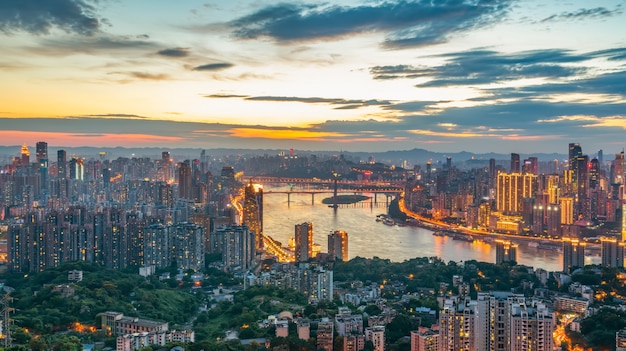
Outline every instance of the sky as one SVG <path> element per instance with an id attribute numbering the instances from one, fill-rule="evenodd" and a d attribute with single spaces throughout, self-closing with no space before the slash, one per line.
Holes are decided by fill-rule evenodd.
<path id="1" fill-rule="evenodd" d="M 585 153 L 619 153 L 626 143 L 626 0 L 432 0 L 248 1 L 84 0 L 1 0 L 0 13 L 0 145 L 31 145 L 44 140 L 52 147 L 94 146 L 223 148 L 374 151 L 425 149 L 438 152 L 567 153 L 568 143 L 579 142 Z"/>

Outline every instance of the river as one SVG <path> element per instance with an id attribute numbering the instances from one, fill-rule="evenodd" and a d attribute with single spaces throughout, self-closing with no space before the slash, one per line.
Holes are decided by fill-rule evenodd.
<path id="1" fill-rule="evenodd" d="M 263 203 L 263 219 L 264 233 L 286 245 L 290 237 L 294 235 L 295 225 L 307 222 L 313 222 L 313 242 L 320 244 L 322 252 L 327 252 L 327 237 L 330 232 L 337 230 L 345 230 L 348 234 L 348 250 L 349 258 L 360 257 L 372 258 L 377 257 L 399 262 L 412 258 L 437 256 L 446 261 L 459 261 L 474 260 L 495 263 L 495 246 L 489 243 L 480 241 L 469 242 L 454 240 L 449 237 L 433 236 L 431 230 L 409 226 L 390 226 L 376 221 L 376 215 L 386 213 L 385 196 L 378 195 L 378 204 L 373 203 L 373 194 L 364 194 L 372 197 L 357 206 L 344 206 L 335 210 L 321 203 L 322 199 L 332 195 L 328 194 L 316 194 L 313 205 L 310 194 L 291 194 L 289 203 L 287 194 L 264 194 Z M 562 267 L 562 252 L 544 250 L 521 243 L 517 251 L 518 263 L 536 268 L 541 268 L 551 271 L 560 271 Z M 600 257 L 587 255 L 586 264 L 598 263 Z M 278 189 L 265 186 L 265 190 Z"/>

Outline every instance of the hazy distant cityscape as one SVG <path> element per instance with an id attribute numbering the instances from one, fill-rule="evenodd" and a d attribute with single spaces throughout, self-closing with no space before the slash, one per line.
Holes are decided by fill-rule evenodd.
<path id="1" fill-rule="evenodd" d="M 585 319 L 601 315 L 608 308 L 619 314 L 626 306 L 622 300 L 626 221 L 624 201 L 624 151 L 606 156 L 601 149 L 589 157 L 579 143 L 569 143 L 565 159 L 540 160 L 534 156 L 508 155 L 508 159 L 480 159 L 454 160 L 452 156 L 420 162 L 410 156 L 394 164 L 379 163 L 373 155 L 365 158 L 342 153 L 300 153 L 292 149 L 270 154 L 211 154 L 211 150 L 202 150 L 195 156 L 178 160 L 171 155 L 177 150 L 162 150 L 158 158 L 140 155 L 112 158 L 106 151 L 87 157 L 57 148 L 51 153 L 45 140 L 33 146 L 24 145 L 12 155 L 5 155 L 0 175 L 2 233 L 0 253 L 7 274 L 37 274 L 78 261 L 158 279 L 192 280 L 192 286 L 201 287 L 211 276 L 209 269 L 220 271 L 236 280 L 223 291 L 245 291 L 253 287 L 292 289 L 304 295 L 308 305 L 321 307 L 330 302 L 340 307 L 336 313 L 307 318 L 298 310 L 272 317 L 259 325 L 272 326 L 273 337 L 289 337 L 290 323 L 295 323 L 298 337 L 314 349 L 377 350 L 409 348 L 413 350 L 546 350 L 583 347 Z M 367 248 L 354 240 L 374 233 L 381 227 L 415 227 L 415 235 L 459 241 L 488 252 L 477 261 L 465 261 L 465 270 L 443 277 L 432 286 L 401 280 L 347 284 L 334 273 L 344 264 L 358 264 L 361 254 Z M 290 233 L 266 232 L 264 224 L 272 207 L 263 206 L 270 196 L 285 200 L 283 223 L 292 200 L 310 197 L 310 207 L 316 206 L 316 194 L 329 218 L 352 208 L 367 208 L 378 215 L 355 233 L 344 230 L 339 221 L 324 240 L 324 248 L 314 240 L 314 220 L 281 224 L 293 228 Z M 191 323 L 181 329 L 168 331 L 168 323 L 125 317 L 122 311 L 97 314 L 103 328 L 117 339 L 115 349 L 122 351 L 175 342 L 192 345 L 197 341 Z M 495 250 L 493 264 L 523 273 L 527 280 L 511 285 L 498 283 L 504 276 L 486 283 L 478 265 Z M 399 301 L 422 301 L 420 309 L 409 313 L 415 326 L 403 341 L 385 339 L 395 335 L 393 319 L 404 312 L 393 306 Z M 560 269 L 550 271 L 540 266 L 518 265 L 518 249 L 560 255 Z M 67 273 L 68 285 L 56 285 L 53 291 L 69 298 L 87 273 L 73 268 Z M 3 323 L 5 346 L 12 344 L 11 330 L 20 327 L 5 317 Z M 611 290 L 587 276 L 603 277 L 611 271 L 617 281 Z M 626 331 L 617 326 L 612 347 L 626 346 Z M 350 307 L 377 305 L 381 314 L 363 314 Z M 446 266 L 440 257 L 426 257 L 426 264 Z M 7 317 L 11 313 L 9 293 L 3 301 Z M 214 301 L 233 301 L 229 294 L 213 296 Z M 269 335 L 254 342 L 270 345 L 273 339 Z M 223 337 L 238 339 L 238 330 L 230 330 Z M 387 264 L 414 264 L 393 259 L 393 251 Z M 599 256 L 598 264 L 587 265 L 590 256 Z"/>

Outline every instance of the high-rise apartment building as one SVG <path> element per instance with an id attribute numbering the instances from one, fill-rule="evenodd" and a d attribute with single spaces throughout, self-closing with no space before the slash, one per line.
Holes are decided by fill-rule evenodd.
<path id="1" fill-rule="evenodd" d="M 432 330 L 424 327 L 420 327 L 419 329 L 411 332 L 411 351 L 440 351 L 440 346 L 439 333 Z"/>
<path id="2" fill-rule="evenodd" d="M 305 262 L 312 258 L 313 258 L 313 223 L 309 222 L 304 223 L 295 225 L 295 256 L 296 262 Z"/>
<path id="3" fill-rule="evenodd" d="M 563 272 L 569 273 L 573 267 L 584 267 L 584 263 L 585 249 L 586 243 L 581 242 L 577 239 L 567 238 L 562 238 L 563 246 Z"/>
<path id="4" fill-rule="evenodd" d="M 375 326 L 369 327 L 365 329 L 365 337 L 366 341 L 371 341 L 374 346 L 374 351 L 385 351 L 385 326 L 378 325 L 380 326 Z"/>
<path id="5" fill-rule="evenodd" d="M 342 230 L 338 230 L 333 232 L 328 235 L 328 252 L 329 256 L 333 259 L 338 259 L 344 261 L 348 261 L 348 233 Z"/>
<path id="6" fill-rule="evenodd" d="M 506 240 L 497 239 L 495 242 L 496 246 L 496 264 L 501 264 L 504 262 L 517 262 L 517 249 L 518 245 Z"/>
<path id="7" fill-rule="evenodd" d="M 526 174 L 514 173 L 510 174 L 504 173 L 499 173 L 497 177 L 496 200 L 496 205 L 497 211 L 510 215 L 519 215 L 522 211 L 522 200 L 525 198 L 530 198 L 535 196 L 536 190 L 536 176 L 532 174 Z"/>
<path id="8" fill-rule="evenodd" d="M 622 153 L 616 154 L 615 155 L 615 159 L 613 165 L 613 167 L 612 182 L 616 184 L 624 184 L 626 183 L 624 177 L 625 174 L 624 169 L 625 165 L 624 160 L 624 151 L 620 152 Z"/>
<path id="9" fill-rule="evenodd" d="M 255 246 L 255 235 L 247 226 L 243 225 L 244 226 L 231 226 L 219 228 L 216 231 L 216 236 L 223 238 L 222 261 L 226 269 L 230 271 L 245 271 L 252 268 L 256 254 Z"/>
<path id="10" fill-rule="evenodd" d="M 510 169 L 510 173 L 519 173 L 521 172 L 520 165 L 520 155 L 516 153 L 511 153 L 511 160 Z"/>
<path id="11" fill-rule="evenodd" d="M 192 182 L 191 169 L 190 165 L 188 161 L 178 164 L 178 194 L 179 198 L 191 200 L 192 198 Z"/>
<path id="12" fill-rule="evenodd" d="M 318 324 L 316 345 L 318 350 L 333 351 L 333 331 L 334 325 L 333 321 L 332 321 L 327 318 L 322 318 Z"/>
<path id="13" fill-rule="evenodd" d="M 619 241 L 615 238 L 601 238 L 601 259 L 602 265 L 606 267 L 623 268 L 624 266 L 624 247 L 626 243 Z"/>
<path id="14" fill-rule="evenodd" d="M 247 226 L 251 232 L 255 233 L 256 250 L 260 252 L 263 248 L 263 189 L 261 185 L 257 184 L 252 184 L 251 182 L 244 188 L 243 215 L 243 222 L 242 224 Z"/>

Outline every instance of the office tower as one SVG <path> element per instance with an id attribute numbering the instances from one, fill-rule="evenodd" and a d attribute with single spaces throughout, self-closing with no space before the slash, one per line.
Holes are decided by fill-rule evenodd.
<path id="1" fill-rule="evenodd" d="M 620 152 L 622 153 L 616 154 L 615 155 L 615 159 L 613 164 L 612 181 L 613 183 L 618 184 L 624 184 L 626 183 L 624 179 L 624 165 L 625 167 L 624 158 L 624 151 Z"/>
<path id="2" fill-rule="evenodd" d="M 499 173 L 497 177 L 496 198 L 496 205 L 497 211 L 507 214 L 514 215 L 522 213 L 522 200 L 525 198 L 530 198 L 535 196 L 536 190 L 536 176 L 532 174 L 524 174 L 514 173 L 510 174 L 504 173 Z"/>
<path id="3" fill-rule="evenodd" d="M 76 180 L 84 180 L 84 171 L 83 160 L 76 157 L 72 157 L 69 162 L 69 179 Z"/>
<path id="4" fill-rule="evenodd" d="M 510 172 L 511 173 L 520 173 L 520 155 L 516 153 L 511 153 Z"/>
<path id="5" fill-rule="evenodd" d="M 67 155 L 65 150 L 58 150 L 57 153 L 57 174 L 59 179 L 67 179 Z"/>
<path id="6" fill-rule="evenodd" d="M 589 196 L 588 192 L 589 184 L 589 161 L 587 155 L 580 155 L 577 159 L 577 173 L 575 187 L 577 195 L 576 202 L 576 209 L 575 215 L 580 219 L 589 220 L 590 218 Z"/>
<path id="7" fill-rule="evenodd" d="M 497 172 L 496 161 L 494 158 L 490 158 L 489 161 L 489 165 L 488 167 L 489 177 L 494 179 L 495 180 L 496 175 L 497 177 Z"/>
<path id="8" fill-rule="evenodd" d="M 178 164 L 178 182 L 179 180 L 178 189 L 178 196 L 179 198 L 191 200 L 192 198 L 192 185 L 191 168 L 187 160 L 186 161 Z"/>
<path id="9" fill-rule="evenodd" d="M 528 157 L 530 158 L 524 160 L 523 167 L 523 173 L 531 173 L 533 174 L 538 175 L 539 171 L 538 166 L 538 158 L 536 157 Z"/>
<path id="10" fill-rule="evenodd" d="M 223 239 L 222 256 L 222 261 L 226 269 L 232 272 L 235 271 L 245 271 L 252 268 L 256 254 L 255 247 L 255 234 L 250 231 L 248 227 L 244 225 L 245 226 L 233 226 L 223 227 L 216 230 L 216 237 Z"/>
<path id="11" fill-rule="evenodd" d="M 25 144 L 23 144 L 21 148 L 21 153 L 20 164 L 23 166 L 28 166 L 30 163 L 30 152 L 27 145 Z"/>
<path id="12" fill-rule="evenodd" d="M 570 273 L 571 269 L 575 267 L 584 267 L 585 243 L 581 242 L 577 239 L 567 238 L 562 238 L 563 246 L 563 272 Z"/>
<path id="13" fill-rule="evenodd" d="M 517 249 L 518 245 L 511 242 L 507 240 L 498 239 L 495 241 L 496 247 L 496 264 L 501 264 L 504 262 L 517 262 Z"/>
<path id="14" fill-rule="evenodd" d="M 318 324 L 316 345 L 318 350 L 333 351 L 333 333 L 334 323 L 324 316 Z"/>
<path id="15" fill-rule="evenodd" d="M 247 226 L 251 232 L 255 234 L 256 249 L 259 253 L 263 248 L 263 189 L 261 185 L 250 182 L 244 189 L 243 214 L 243 219 L 242 224 Z"/>
<path id="16" fill-rule="evenodd" d="M 296 262 L 305 262 L 312 258 L 313 234 L 313 224 L 309 222 L 306 222 L 301 224 L 295 225 L 295 256 Z"/>
<path id="17" fill-rule="evenodd" d="M 177 267 L 186 270 L 190 269 L 194 271 L 202 271 L 204 268 L 204 228 L 192 223 L 184 222 L 173 224 L 171 231 L 171 250 L 172 260 L 176 261 Z"/>
<path id="18" fill-rule="evenodd" d="M 606 238 L 601 238 L 601 257 L 602 265 L 607 267 L 611 267 L 624 268 L 624 246 L 626 243 L 618 241 L 616 238 L 608 238 L 604 237 Z"/>
<path id="19" fill-rule="evenodd" d="M 48 147 L 47 142 L 37 142 L 36 145 L 36 158 L 37 162 L 41 162 L 41 158 L 47 160 L 48 158 Z"/>
<path id="20" fill-rule="evenodd" d="M 626 203 L 622 203 L 621 206 L 622 212 L 621 235 L 621 240 L 622 242 L 626 242 Z"/>
<path id="21" fill-rule="evenodd" d="M 348 233 L 342 230 L 338 230 L 329 234 L 328 239 L 328 252 L 329 256 L 333 259 L 338 259 L 342 261 L 348 261 Z"/>
<path id="22" fill-rule="evenodd" d="M 599 185 L 600 177 L 600 162 L 597 158 L 593 158 L 590 162 L 589 167 L 589 188 L 590 190 L 597 189 L 595 188 Z"/>
<path id="23" fill-rule="evenodd" d="M 575 185 L 577 182 L 576 175 L 577 177 L 577 168 L 578 164 L 577 160 L 579 156 L 582 156 L 582 149 L 579 143 L 570 143 L 569 146 L 568 158 L 569 168 L 572 172 L 573 178 L 572 180 Z"/>
<path id="24" fill-rule="evenodd" d="M 440 351 L 440 346 L 439 333 L 432 330 L 424 327 L 420 327 L 417 331 L 411 331 L 411 351 Z"/>
<path id="25" fill-rule="evenodd" d="M 170 153 L 166 151 L 163 151 L 162 154 L 160 166 L 158 179 L 163 182 L 170 183 L 172 179 L 172 170 L 171 172 L 172 165 L 172 161 Z"/>
<path id="26" fill-rule="evenodd" d="M 385 326 L 380 325 L 378 326 L 369 327 L 365 329 L 365 337 L 366 341 L 371 341 L 374 346 L 374 351 L 385 351 Z"/>

